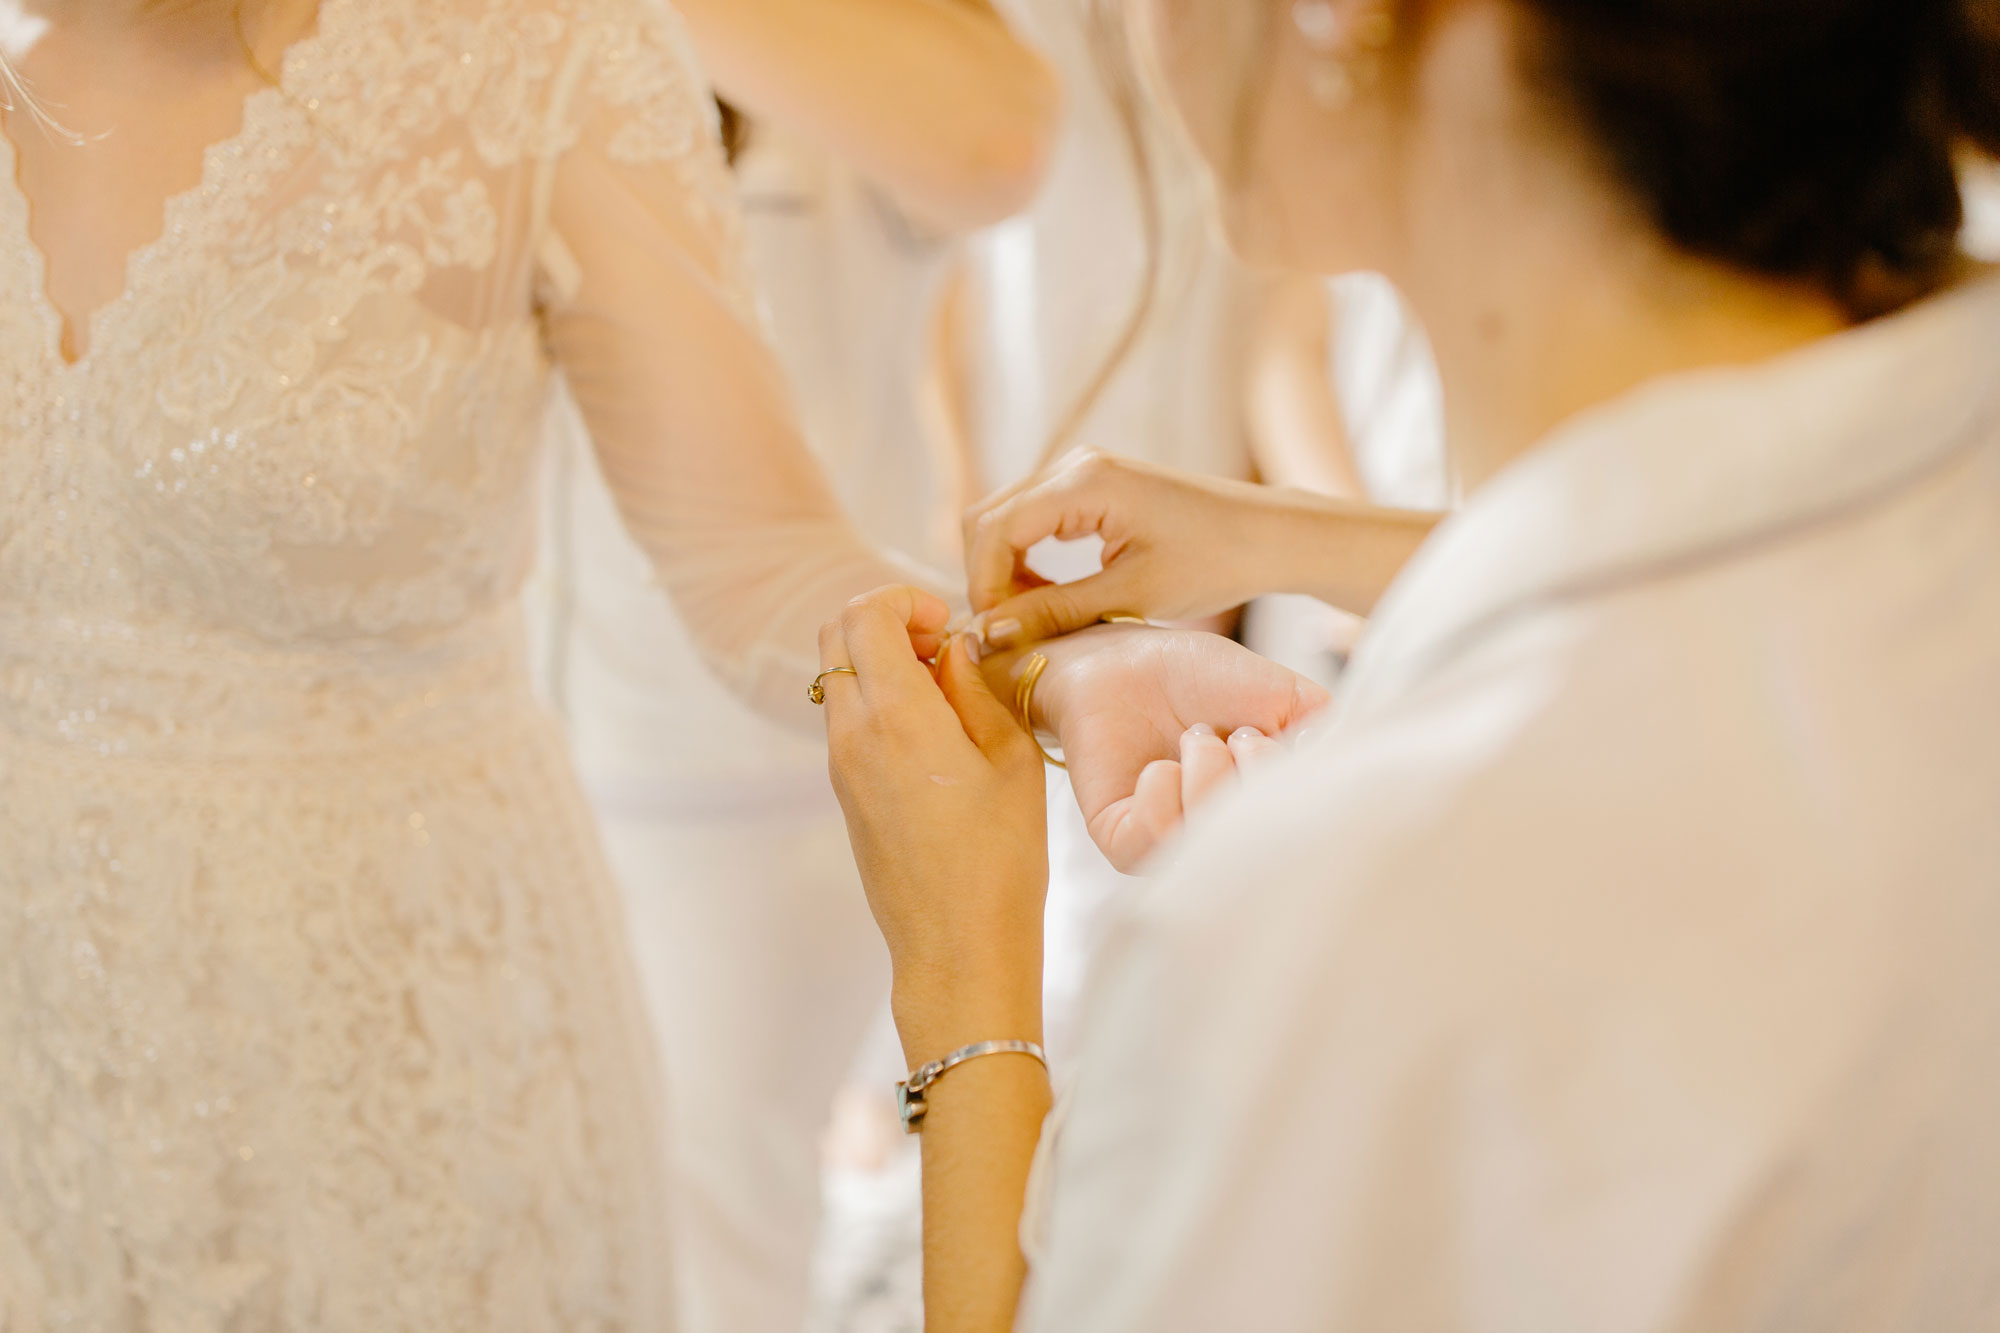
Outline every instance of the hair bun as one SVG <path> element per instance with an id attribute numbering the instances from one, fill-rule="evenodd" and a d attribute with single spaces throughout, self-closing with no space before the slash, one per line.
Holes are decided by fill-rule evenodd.
<path id="1" fill-rule="evenodd" d="M 1528 0 L 1546 27 L 1538 58 L 1549 81 L 1580 108 L 1626 181 L 1648 205 L 1662 230 L 1685 248 L 1758 272 L 1818 283 L 1862 315 L 1892 307 L 1933 288 L 1953 259 L 1962 215 L 1954 157 L 1967 140 L 2000 154 L 2000 0 Z"/>
<path id="2" fill-rule="evenodd" d="M 1968 139 L 1990 154 L 2000 158 L 2000 0 L 1959 0 L 1956 12 L 1959 24 L 1948 40 L 1946 56 L 1950 95 L 1959 127 Z"/>

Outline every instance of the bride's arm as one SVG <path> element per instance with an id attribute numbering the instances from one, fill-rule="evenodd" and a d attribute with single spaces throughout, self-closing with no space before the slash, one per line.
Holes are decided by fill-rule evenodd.
<path id="1" fill-rule="evenodd" d="M 554 152 L 542 179 L 538 264 L 546 338 L 588 425 L 598 457 L 625 524 L 650 558 L 707 661 L 727 683 L 764 712 L 803 725 L 817 725 L 803 689 L 814 671 L 816 627 L 848 598 L 885 583 L 915 580 L 936 589 L 942 582 L 869 545 L 853 528 L 804 442 L 783 377 L 767 342 L 743 259 L 739 219 L 707 92 L 670 11 L 642 0 L 605 0 L 595 21 L 574 31 L 558 87 L 573 89 L 550 110 Z"/>
<path id="2" fill-rule="evenodd" d="M 703 60 L 722 94 L 752 115 L 795 127 L 889 192 L 904 210 L 929 225 L 956 232 L 996 222 L 1024 207 L 1038 184 L 1057 127 L 1061 92 L 1049 66 L 1017 37 L 984 0 L 680 0 Z"/>

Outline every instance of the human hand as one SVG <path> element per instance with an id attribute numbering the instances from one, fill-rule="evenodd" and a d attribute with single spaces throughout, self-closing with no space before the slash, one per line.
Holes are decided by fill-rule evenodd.
<path id="1" fill-rule="evenodd" d="M 1032 740 L 991 692 L 963 638 L 943 639 L 948 607 L 920 590 L 892 586 L 856 599 L 820 635 L 821 667 L 851 666 L 857 675 L 825 678 L 831 778 L 842 805 L 869 903 L 892 956 L 896 1023 L 913 1066 L 976 1040 L 1040 1038 L 1041 941 L 1047 870 L 1043 761 Z"/>
<path id="2" fill-rule="evenodd" d="M 1181 736 L 1179 759 L 1154 759 L 1141 770 L 1132 794 L 1113 803 L 1102 817 L 1109 843 L 1144 857 L 1178 831 L 1188 815 L 1247 770 L 1283 748 L 1279 741 L 1254 727 L 1244 726 L 1225 738 L 1207 723 L 1197 723 Z"/>
<path id="3" fill-rule="evenodd" d="M 967 513 L 966 542 L 970 597 L 987 645 L 998 648 L 1050 639 L 1093 625 L 1106 613 L 1121 612 L 1158 620 L 1192 620 L 1227 611 L 1270 589 L 1258 569 L 1268 542 L 1257 529 L 1257 515 L 1270 507 L 1272 493 L 1259 486 L 1188 473 L 1108 454 L 1080 450 L 1062 459 L 1050 470 L 995 495 Z M 1073 539 L 1093 535 L 1103 538 L 1103 571 L 1067 584 L 1051 584 L 1026 568 L 1025 553 L 1044 538 Z"/>
<path id="4" fill-rule="evenodd" d="M 1131 874 L 1179 825 L 1184 815 L 1245 764 L 1253 763 L 1276 746 L 1272 738 L 1324 708 L 1329 696 L 1317 684 L 1217 634 L 1111 624 L 1035 646 L 1050 660 L 1032 698 L 1038 726 L 1060 738 L 1073 789 L 1092 838 L 1116 868 Z M 994 672 L 1017 673 L 1023 660 L 990 659 Z"/>
<path id="5" fill-rule="evenodd" d="M 970 595 L 983 644 L 1001 650 L 1079 630 L 1114 612 L 1167 621 L 1202 619 L 1271 592 L 1306 593 L 1352 614 L 1366 616 L 1439 521 L 1442 515 L 1381 508 L 1372 504 L 1191 474 L 1105 454 L 1077 453 L 1048 472 L 1002 492 L 968 514 L 966 540 Z M 1095 534 L 1104 540 L 1102 572 L 1063 585 L 1050 584 L 1025 566 L 1025 553 L 1044 538 L 1070 539 Z"/>

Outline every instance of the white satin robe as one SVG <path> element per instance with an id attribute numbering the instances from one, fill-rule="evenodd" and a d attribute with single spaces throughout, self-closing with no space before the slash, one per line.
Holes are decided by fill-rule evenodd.
<path id="1" fill-rule="evenodd" d="M 1086 1005 L 1079 1074 L 1050 1130 L 1026 1228 L 1033 1272 L 1020 1326 L 1035 1333 L 1628 1333 L 2000 1328 L 2000 281 L 1988 281 L 1762 366 L 1674 377 L 1574 421 L 1469 500 L 1399 581 L 1368 634 L 1328 728 L 1197 819 L 1164 878 L 1124 901 Z"/>

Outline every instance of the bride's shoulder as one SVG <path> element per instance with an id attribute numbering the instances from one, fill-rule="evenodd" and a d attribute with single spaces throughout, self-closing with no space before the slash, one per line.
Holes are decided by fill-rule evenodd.
<path id="1" fill-rule="evenodd" d="M 678 58 L 686 53 L 687 41 L 679 12 L 671 0 L 399 0 L 409 9 L 462 25 L 469 23 L 492 34 L 528 34 L 556 42 L 599 41 L 621 37 L 645 45 L 669 44 Z"/>
<path id="2" fill-rule="evenodd" d="M 531 70 L 585 105 L 632 106 L 665 99 L 678 103 L 705 101 L 709 90 L 681 16 L 670 0 L 446 0 L 478 18 L 478 26 L 501 44 L 527 48 L 540 56 Z"/>
<path id="3" fill-rule="evenodd" d="M 706 86 L 677 12 L 667 0 L 329 0 L 322 27 L 338 27 L 350 40 L 333 44 L 347 53 L 320 72 L 326 97 L 345 107 L 352 142 L 405 141 L 450 121 L 466 128 L 480 157 L 494 163 L 559 152 L 576 137 L 582 120 L 599 109 L 618 109 L 679 143 L 700 135 L 702 117 L 710 113 Z"/>
<path id="4" fill-rule="evenodd" d="M 558 72 L 560 55 L 587 45 L 596 50 L 618 41 L 627 42 L 634 57 L 664 52 L 678 62 L 689 59 L 691 50 L 679 12 L 670 0 L 327 0 L 322 26 L 340 28 L 359 40 L 353 47 L 378 62 L 394 51 L 410 66 L 437 75 L 434 65 L 442 55 L 464 68 L 455 85 L 468 87 L 477 77 L 502 72 L 549 76 Z"/>

